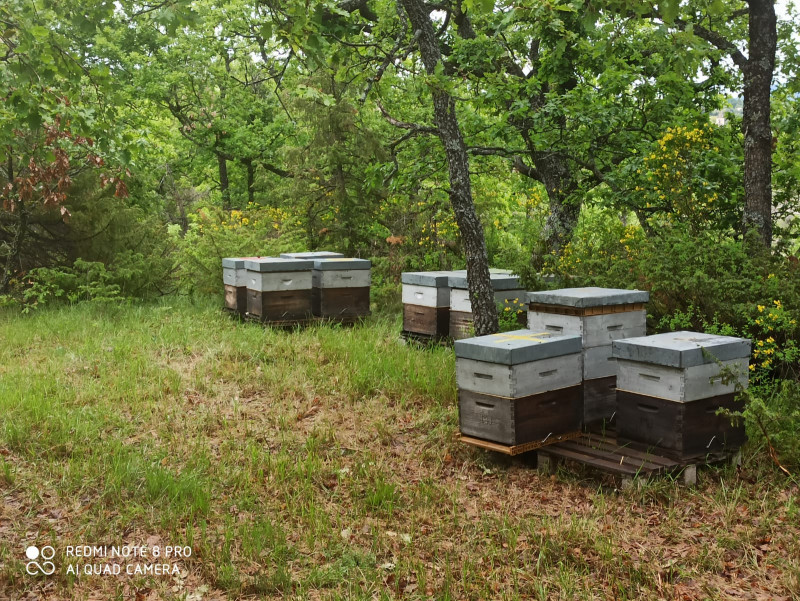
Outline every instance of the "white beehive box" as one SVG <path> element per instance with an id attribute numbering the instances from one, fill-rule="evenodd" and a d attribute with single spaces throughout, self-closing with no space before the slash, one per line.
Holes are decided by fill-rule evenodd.
<path id="1" fill-rule="evenodd" d="M 615 341 L 612 353 L 618 362 L 617 388 L 633 393 L 680 402 L 687 402 L 735 392 L 737 385 L 746 389 L 749 379 L 750 341 L 746 339 L 693 332 L 683 331 Z"/>
<path id="2" fill-rule="evenodd" d="M 257 259 L 253 257 L 246 258 L 222 258 L 223 276 L 223 284 L 236 287 L 247 287 L 247 274 L 245 266 L 245 261 L 249 259 Z"/>
<path id="3" fill-rule="evenodd" d="M 247 281 L 246 285 L 248 289 L 263 292 L 269 292 L 289 290 L 310 290 L 312 286 L 312 276 L 313 260 L 289 259 L 267 257 L 244 261 L 247 272 Z"/>
<path id="4" fill-rule="evenodd" d="M 312 283 L 315 288 L 368 288 L 371 284 L 371 261 L 363 259 L 351 258 L 324 258 L 315 260 L 312 272 Z"/>

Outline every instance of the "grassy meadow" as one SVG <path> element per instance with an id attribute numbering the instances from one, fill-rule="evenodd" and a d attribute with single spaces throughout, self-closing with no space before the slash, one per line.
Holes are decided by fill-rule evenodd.
<path id="1" fill-rule="evenodd" d="M 0 599 L 94 600 L 339 599 L 800 599 L 800 503 L 797 485 L 775 470 L 757 443 L 745 448 L 743 465 L 701 469 L 694 490 L 665 477 L 621 492 L 618 481 L 569 464 L 553 476 L 540 475 L 523 459 L 511 460 L 461 445 L 453 438 L 458 425 L 453 352 L 446 348 L 423 349 L 399 343 L 399 321 L 378 316 L 352 328 L 323 326 L 284 332 L 229 319 L 214 303 L 173 299 L 162 304 L 130 305 L 89 304 L 36 311 L 29 315 L 0 312 Z M 67 545 L 188 545 L 192 556 L 176 560 L 181 574 L 104 576 L 65 574 Z M 57 568 L 52 576 L 26 574 L 26 546 L 52 544 Z"/>

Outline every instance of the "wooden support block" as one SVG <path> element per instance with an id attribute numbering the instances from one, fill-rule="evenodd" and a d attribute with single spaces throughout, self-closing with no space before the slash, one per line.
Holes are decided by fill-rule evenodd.
<path id="1" fill-rule="evenodd" d="M 537 471 L 543 475 L 551 475 L 556 473 L 559 462 L 559 458 L 548 453 L 546 451 L 538 450 L 537 453 Z"/>
<path id="2" fill-rule="evenodd" d="M 684 485 L 689 486 L 696 486 L 697 482 L 697 466 L 694 464 L 690 464 L 685 467 L 682 473 L 682 477 Z"/>

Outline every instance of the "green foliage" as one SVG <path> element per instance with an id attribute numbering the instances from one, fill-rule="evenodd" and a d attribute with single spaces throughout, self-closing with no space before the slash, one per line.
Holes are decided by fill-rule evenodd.
<path id="1" fill-rule="evenodd" d="M 800 438 L 796 435 L 800 427 L 800 383 L 796 380 L 777 381 L 775 386 L 765 387 L 755 387 L 745 391 L 746 408 L 743 416 L 747 419 L 751 437 L 764 438 L 774 450 L 776 460 L 793 469 L 800 469 Z"/>
<path id="2" fill-rule="evenodd" d="M 177 249 L 175 258 L 178 266 L 177 276 L 182 290 L 206 293 L 220 293 L 222 286 L 222 259 L 228 257 L 278 256 L 282 252 L 298 251 L 304 249 L 303 232 L 298 228 L 297 218 L 282 209 L 266 208 L 253 205 L 245 209 L 227 212 L 213 206 L 202 206 L 189 215 L 189 225 L 185 234 L 178 225 L 170 225 L 169 234 Z"/>
<path id="3" fill-rule="evenodd" d="M 680 224 L 659 228 L 657 236 L 647 237 L 639 226 L 625 225 L 611 211 L 586 212 L 565 254 L 552 262 L 561 275 L 570 275 L 569 285 L 593 285 L 650 290 L 648 310 L 652 331 L 694 330 L 748 338 L 752 341 L 748 403 L 744 414 L 751 438 L 758 440 L 766 433 L 774 443 L 782 460 L 800 466 L 797 444 L 791 443 L 800 424 L 797 420 L 797 394 L 800 369 L 800 265 L 795 257 L 768 253 L 748 239 L 736 240 L 717 232 L 691 232 L 689 226 Z"/>
<path id="4" fill-rule="evenodd" d="M 502 303 L 497 304 L 499 326 L 501 332 L 505 332 L 517 330 L 525 327 L 527 312 L 526 304 L 524 299 L 515 298 L 510 300 L 507 299 Z"/>
<path id="5" fill-rule="evenodd" d="M 78 258 L 72 267 L 44 268 L 37 268 L 30 271 L 27 276 L 28 285 L 23 295 L 23 299 L 27 304 L 26 309 L 33 308 L 58 300 L 64 300 L 74 303 L 84 301 L 106 302 L 120 300 L 120 286 L 113 282 L 113 276 L 101 262 L 88 262 Z"/>

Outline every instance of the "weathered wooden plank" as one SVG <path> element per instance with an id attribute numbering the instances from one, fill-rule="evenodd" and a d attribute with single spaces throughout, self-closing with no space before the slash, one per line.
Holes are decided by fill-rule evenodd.
<path id="1" fill-rule="evenodd" d="M 659 455 L 651 451 L 634 448 L 630 443 L 621 444 L 614 438 L 606 437 L 591 433 L 584 433 L 582 437 L 577 441 L 581 444 L 613 453 L 617 456 L 629 456 L 635 459 L 646 461 L 667 468 L 679 465 L 676 460 Z"/>
<path id="2" fill-rule="evenodd" d="M 559 443 L 580 436 L 580 432 L 578 431 L 556 436 L 556 434 L 544 440 L 516 445 L 506 445 L 482 439 L 469 436 L 459 433 L 457 438 L 463 443 L 489 450 L 513 456 L 533 450 L 545 448 L 550 445 Z"/>
<path id="3" fill-rule="evenodd" d="M 635 475 L 639 474 L 644 470 L 635 468 L 624 463 L 620 464 L 618 460 L 610 460 L 591 452 L 571 449 L 563 447 L 561 442 L 561 444 L 548 447 L 546 452 L 551 455 L 563 458 L 577 461 L 581 463 L 602 469 L 613 473 L 627 475 Z"/>
<path id="4" fill-rule="evenodd" d="M 666 466 L 660 463 L 651 461 L 647 458 L 635 457 L 632 455 L 624 453 L 618 453 L 614 451 L 597 446 L 587 446 L 581 439 L 577 439 L 568 442 L 562 443 L 559 448 L 592 456 L 612 462 L 618 465 L 624 465 L 636 469 L 637 471 L 644 470 L 651 473 L 663 470 Z"/>

